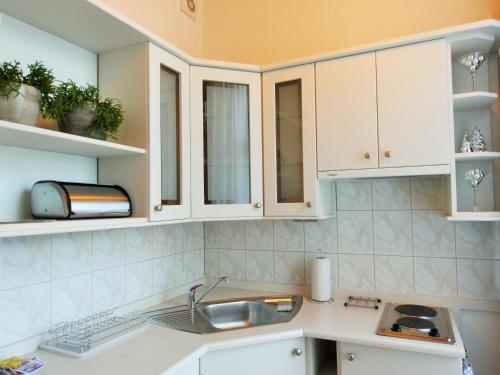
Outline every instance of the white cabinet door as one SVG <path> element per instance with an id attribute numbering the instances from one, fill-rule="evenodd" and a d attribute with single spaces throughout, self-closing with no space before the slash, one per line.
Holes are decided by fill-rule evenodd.
<path id="1" fill-rule="evenodd" d="M 318 150 L 318 171 L 325 171 L 373 168 L 378 168 L 377 110 L 375 52 L 358 55 L 316 63 L 317 136 Z"/>
<path id="2" fill-rule="evenodd" d="M 188 218 L 190 214 L 190 177 L 189 90 L 189 65 L 172 55 L 149 43 L 149 116 L 150 130 L 149 134 L 150 156 L 149 166 L 150 186 L 150 220 L 167 220 Z"/>
<path id="3" fill-rule="evenodd" d="M 383 375 L 394 374 L 417 375 L 429 374 L 430 375 L 461 375 L 461 359 L 457 358 L 431 355 L 400 350 L 393 350 L 354 344 L 342 343 L 337 343 L 337 351 L 338 375 Z"/>
<path id="4" fill-rule="evenodd" d="M 232 349 L 213 352 L 210 353 L 200 359 L 200 374 L 205 375 L 261 375 L 265 374 L 282 375 L 305 375 L 306 371 L 304 349 L 305 351 L 304 338 L 294 338 L 296 339 L 283 340 Z M 300 348 L 301 354 L 297 355 Z"/>
<path id="5" fill-rule="evenodd" d="M 316 138 L 315 129 L 315 108 L 314 63 L 302 66 L 270 72 L 263 74 L 263 121 L 265 216 L 317 216 Z"/>
<path id="6" fill-rule="evenodd" d="M 262 216 L 263 210 L 262 181 L 261 87 L 260 73 L 244 72 L 213 68 L 191 67 L 191 136 L 192 216 L 196 218 L 251 217 Z"/>
<path id="7" fill-rule="evenodd" d="M 447 48 L 444 40 L 433 41 L 379 51 L 376 53 L 377 67 L 377 85 L 380 167 L 391 167 L 450 164 L 450 135 L 448 90 L 449 74 L 447 70 Z"/>

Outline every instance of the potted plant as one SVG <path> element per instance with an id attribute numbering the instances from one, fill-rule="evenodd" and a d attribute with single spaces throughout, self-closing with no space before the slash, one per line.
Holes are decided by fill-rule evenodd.
<path id="1" fill-rule="evenodd" d="M 11 62 L 3 62 L 0 66 L 0 119 L 35 126 L 40 114 L 46 115 L 49 102 L 52 94 L 54 77 L 51 70 L 47 69 L 41 62 L 37 61 L 27 66 L 27 73 L 24 72 L 19 62 L 15 60 Z"/>
<path id="2" fill-rule="evenodd" d="M 81 87 L 71 80 L 67 82 L 63 82 L 54 89 L 54 94 L 49 106 L 48 114 L 57 121 L 61 131 L 77 135 L 90 137 L 104 140 L 108 138 L 116 139 L 117 133 L 120 126 L 123 121 L 123 108 L 121 104 L 118 100 L 111 98 L 102 99 L 99 94 L 97 87 L 89 84 Z"/>

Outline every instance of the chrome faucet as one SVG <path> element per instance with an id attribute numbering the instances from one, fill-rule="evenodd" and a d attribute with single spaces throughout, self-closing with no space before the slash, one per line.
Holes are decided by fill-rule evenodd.
<path id="1" fill-rule="evenodd" d="M 226 275 L 221 277 L 206 289 L 206 291 L 198 298 L 196 298 L 195 294 L 197 289 L 201 287 L 207 285 L 205 284 L 199 284 L 192 286 L 189 290 L 188 296 L 187 299 L 187 305 L 188 309 L 193 310 L 198 303 L 211 291 L 221 282 L 224 281 L 226 282 L 229 281 L 229 276 Z"/>

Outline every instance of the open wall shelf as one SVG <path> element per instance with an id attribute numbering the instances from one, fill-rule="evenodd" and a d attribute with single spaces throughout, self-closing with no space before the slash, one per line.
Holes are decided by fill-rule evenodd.
<path id="1" fill-rule="evenodd" d="M 453 107 L 455 112 L 472 111 L 491 108 L 490 107 L 496 100 L 498 96 L 497 94 L 492 92 L 476 91 L 477 92 L 472 92 L 457 94 L 453 95 Z"/>
<path id="2" fill-rule="evenodd" d="M 493 160 L 499 158 L 500 158 L 500 152 L 493 152 L 488 151 L 484 152 L 476 152 L 460 153 L 456 153 L 455 155 L 455 159 L 457 162 L 466 161 L 486 161 Z"/>

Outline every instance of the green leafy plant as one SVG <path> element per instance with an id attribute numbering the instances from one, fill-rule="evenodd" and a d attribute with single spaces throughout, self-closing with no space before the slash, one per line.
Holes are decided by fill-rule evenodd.
<path id="1" fill-rule="evenodd" d="M 96 136 L 103 135 L 107 138 L 111 138 L 116 139 L 119 127 L 123 121 L 123 107 L 118 100 L 111 98 L 102 99 L 97 88 L 95 86 L 88 84 L 84 86 L 78 86 L 75 82 L 71 81 L 60 83 L 54 90 L 54 95 L 51 101 L 47 112 L 49 116 L 59 121 L 64 121 L 64 115 L 78 108 L 89 108 L 93 113 L 95 120 L 89 127 L 87 131 L 89 136 Z"/>
<path id="2" fill-rule="evenodd" d="M 0 96 L 8 96 L 14 91 L 18 96 L 21 84 L 24 84 L 32 86 L 38 89 L 41 94 L 40 106 L 42 115 L 46 115 L 50 100 L 53 93 L 53 83 L 55 78 L 51 70 L 45 67 L 44 64 L 39 61 L 35 61 L 35 63 L 27 65 L 27 72 L 23 71 L 20 62 L 15 60 L 11 62 L 3 62 L 0 66 Z"/>

